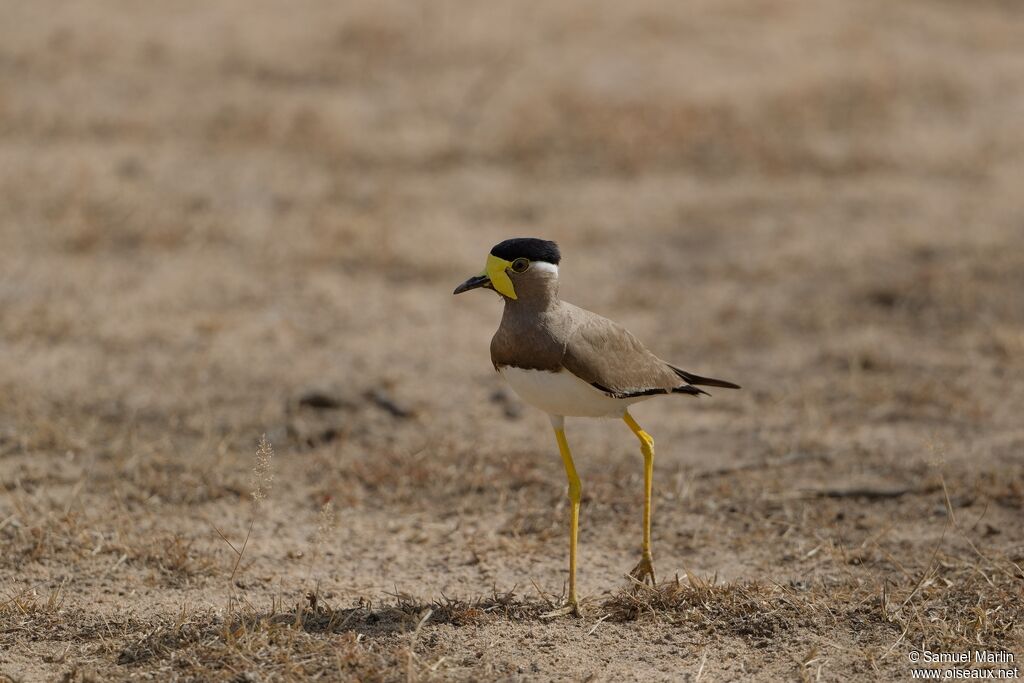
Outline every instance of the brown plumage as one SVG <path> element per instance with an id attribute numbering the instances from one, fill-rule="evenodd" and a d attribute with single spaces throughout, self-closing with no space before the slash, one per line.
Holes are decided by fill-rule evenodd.
<path id="1" fill-rule="evenodd" d="M 698 376 L 674 367 L 653 354 L 629 331 L 614 321 L 561 300 L 557 298 L 558 282 L 556 272 L 538 268 L 519 274 L 510 274 L 519 298 L 515 300 L 506 299 L 501 323 L 491 342 L 491 359 L 496 368 L 507 366 L 525 369 L 555 372 L 565 369 L 611 397 L 622 398 L 671 393 L 700 394 L 705 392 L 694 385 L 740 388 L 731 382 Z"/>

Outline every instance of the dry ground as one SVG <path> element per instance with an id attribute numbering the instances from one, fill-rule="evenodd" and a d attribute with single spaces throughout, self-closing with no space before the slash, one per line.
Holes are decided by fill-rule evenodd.
<path id="1" fill-rule="evenodd" d="M 0 40 L 0 680 L 563 680 L 909 679 L 911 650 L 1006 649 L 1024 657 L 1024 380 L 1024 7 L 1016 0 L 347 3 L 185 0 L 166 2 L 6 2 Z M 511 396 L 489 366 L 487 347 L 500 304 L 481 291 L 452 299 L 452 287 L 479 269 L 491 244 L 512 235 L 544 235 L 563 244 L 563 297 L 623 321 L 659 354 L 691 370 L 742 382 L 743 392 L 651 401 L 634 412 L 658 442 L 654 544 L 663 590 L 626 592 L 622 576 L 639 555 L 641 467 L 637 445 L 621 423 L 569 422 L 584 485 L 580 579 L 588 616 L 551 623 L 538 618 L 564 586 L 566 561 L 565 481 L 546 419 Z M 276 452 L 254 482 L 257 441 L 265 432 Z"/>

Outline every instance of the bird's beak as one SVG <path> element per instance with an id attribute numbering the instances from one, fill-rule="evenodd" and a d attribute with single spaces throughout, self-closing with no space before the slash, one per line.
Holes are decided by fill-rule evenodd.
<path id="1" fill-rule="evenodd" d="M 485 273 L 478 275 L 470 278 L 461 284 L 454 290 L 453 295 L 456 295 L 474 289 L 483 287 L 492 289 L 490 277 Z"/>
<path id="2" fill-rule="evenodd" d="M 475 288 L 484 287 L 491 289 L 510 299 L 517 300 L 517 295 L 507 271 L 511 266 L 511 262 L 489 254 L 484 271 L 479 275 L 469 279 L 456 288 L 453 294 L 458 294 Z"/>

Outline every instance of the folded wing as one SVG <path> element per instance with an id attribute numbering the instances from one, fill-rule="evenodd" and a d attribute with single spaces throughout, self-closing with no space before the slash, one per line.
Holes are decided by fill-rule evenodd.
<path id="1" fill-rule="evenodd" d="M 569 308 L 567 318 L 572 324 L 566 327 L 562 365 L 572 373 L 610 396 L 624 398 L 658 394 L 677 393 L 696 395 L 706 393 L 694 384 L 738 388 L 732 383 L 694 375 L 673 367 L 650 352 L 633 334 L 615 322 L 566 303 Z"/>

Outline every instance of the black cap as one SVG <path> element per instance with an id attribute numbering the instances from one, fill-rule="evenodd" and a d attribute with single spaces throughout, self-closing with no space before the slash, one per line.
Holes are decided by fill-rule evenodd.
<path id="1" fill-rule="evenodd" d="M 555 265 L 559 264 L 561 257 L 558 246 L 555 242 L 536 238 L 513 238 L 501 242 L 493 247 L 490 253 L 495 256 L 510 261 L 520 258 L 526 258 L 532 261 L 544 261 Z"/>

